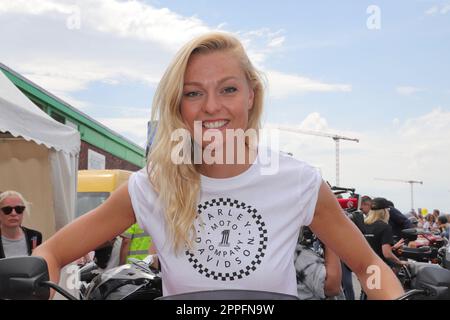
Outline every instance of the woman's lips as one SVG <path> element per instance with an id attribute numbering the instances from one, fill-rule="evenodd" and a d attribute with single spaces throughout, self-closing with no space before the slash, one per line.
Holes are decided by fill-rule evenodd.
<path id="1" fill-rule="evenodd" d="M 230 121 L 228 120 L 214 120 L 212 121 L 203 121 L 202 123 L 202 127 L 206 129 L 222 129 L 226 127 Z"/>

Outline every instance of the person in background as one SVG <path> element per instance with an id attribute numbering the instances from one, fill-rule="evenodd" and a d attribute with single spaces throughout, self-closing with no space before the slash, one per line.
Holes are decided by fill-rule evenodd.
<path id="1" fill-rule="evenodd" d="M 425 222 L 423 225 L 423 229 L 426 231 L 431 231 L 436 229 L 437 228 L 436 219 L 434 215 L 432 214 L 428 214 L 425 218 Z"/>
<path id="2" fill-rule="evenodd" d="M 362 196 L 361 201 L 360 210 L 356 211 L 350 213 L 349 217 L 362 233 L 364 234 L 365 227 L 364 220 L 369 212 L 371 207 L 372 199 L 368 196 Z M 355 294 L 353 286 L 353 274 L 349 267 L 344 263 L 342 263 L 342 283 L 343 291 L 347 300 L 355 300 Z"/>
<path id="3" fill-rule="evenodd" d="M 307 244 L 308 235 L 313 235 L 309 228 L 303 227 L 300 233 L 299 242 L 297 245 L 294 257 L 294 261 L 296 270 L 298 296 L 300 300 L 343 300 L 345 297 L 341 288 L 341 263 L 339 258 L 334 252 L 322 245 L 319 246 L 323 252 L 321 254 L 314 249 L 313 243 Z M 314 240 L 318 242 L 319 240 Z"/>
<path id="4" fill-rule="evenodd" d="M 372 199 L 368 196 L 363 196 L 361 199 L 360 211 L 365 215 L 363 216 L 367 216 L 371 209 L 371 207 Z"/>
<path id="5" fill-rule="evenodd" d="M 440 215 L 437 220 L 437 223 L 438 229 L 441 235 L 442 236 L 448 239 L 449 239 L 450 227 L 447 217 L 444 215 Z"/>
<path id="6" fill-rule="evenodd" d="M 433 214 L 436 220 L 437 220 L 440 215 L 440 210 L 438 209 L 434 209 L 433 212 Z"/>
<path id="7" fill-rule="evenodd" d="M 0 258 L 19 256 L 26 256 L 31 255 L 33 250 L 42 243 L 42 234 L 38 231 L 23 227 L 22 224 L 24 214 L 30 214 L 29 204 L 19 192 L 12 191 L 6 191 L 0 194 Z"/>
<path id="8" fill-rule="evenodd" d="M 392 251 L 403 245 L 402 240 L 394 245 L 393 244 L 394 242 L 392 228 L 388 223 L 390 216 L 390 204 L 385 198 L 375 198 L 372 202 L 371 210 L 365 220 L 366 228 L 365 236 L 372 249 L 389 265 L 403 265 L 407 263 L 399 259 Z"/>
<path id="9" fill-rule="evenodd" d="M 417 215 L 417 221 L 418 219 L 417 228 L 421 228 L 422 229 L 424 225 L 425 221 L 424 217 L 421 214 Z"/>
<path id="10" fill-rule="evenodd" d="M 393 268 L 408 264 L 408 262 L 400 260 L 393 252 L 397 250 L 403 246 L 404 239 L 402 239 L 393 246 L 394 240 L 391 225 L 388 224 L 391 209 L 389 201 L 383 198 L 373 198 L 372 203 L 371 210 L 365 220 L 366 227 L 364 236 L 365 236 L 368 242 L 377 255 L 384 260 L 387 264 Z M 364 290 L 361 294 L 361 300 L 365 300 L 367 296 Z"/>
<path id="11" fill-rule="evenodd" d="M 119 264 L 121 265 L 132 262 L 128 259 L 132 258 L 140 260 L 144 260 L 149 254 L 154 254 L 154 251 L 150 251 L 152 242 L 150 237 L 143 229 L 142 230 L 136 222 L 121 235 L 122 239 L 122 244 L 121 244 Z"/>
<path id="12" fill-rule="evenodd" d="M 415 227 L 409 219 L 394 206 L 393 202 L 385 199 L 387 204 L 389 205 L 389 224 L 392 228 L 392 230 L 393 236 L 396 241 L 400 240 L 402 237 L 402 230 L 413 228 Z"/>

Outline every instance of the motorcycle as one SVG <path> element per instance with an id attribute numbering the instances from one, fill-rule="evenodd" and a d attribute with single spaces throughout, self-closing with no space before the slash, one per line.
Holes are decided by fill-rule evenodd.
<path id="1" fill-rule="evenodd" d="M 403 296 L 397 300 L 450 300 L 450 270 L 444 268 L 435 264 L 417 262 L 415 263 L 411 263 L 402 267 L 398 275 L 406 292 Z"/>
<path id="2" fill-rule="evenodd" d="M 160 291 L 161 278 L 157 275 L 148 273 L 153 271 L 142 265 L 132 264 L 113 269 L 106 272 L 92 281 L 90 289 L 85 299 L 144 299 L 167 300 L 298 300 L 298 297 L 277 293 L 248 290 L 217 290 L 196 292 L 163 297 L 160 296 Z M 59 286 L 49 281 L 49 277 L 47 265 L 44 259 L 40 257 L 15 257 L 0 260 L 0 299 L 22 300 L 26 299 L 39 300 L 47 300 L 50 296 L 50 287 L 70 300 L 79 300 Z M 405 277 L 404 285 L 408 291 L 397 300 L 450 299 L 450 271 L 439 266 L 426 263 L 415 263 L 404 267 Z"/>
<path id="3" fill-rule="evenodd" d="M 151 255 L 146 258 L 146 261 L 132 258 L 128 259 L 131 263 L 109 269 L 102 268 L 105 264 L 99 264 L 97 259 L 81 266 L 78 272 L 80 282 L 79 289 L 79 299 L 82 300 L 144 300 L 157 298 L 162 295 L 162 289 L 161 278 L 158 270 L 150 266 L 155 258 Z"/>
<path id="4" fill-rule="evenodd" d="M 151 269 L 143 261 L 135 262 L 108 270 L 96 276 L 82 292 L 83 296 L 82 300 L 152 300 L 158 297 L 162 296 L 162 284 L 161 277 Z"/>
<path id="5" fill-rule="evenodd" d="M 25 300 L 49 300 L 51 288 L 69 300 L 199 300 L 298 300 L 298 297 L 279 293 L 249 290 L 221 290 L 203 291 L 162 297 L 161 278 L 154 270 L 138 261 L 106 271 L 93 279 L 88 286 L 86 293 L 78 299 L 58 285 L 50 281 L 47 264 L 43 258 L 30 256 L 0 259 L 0 299 Z"/>
<path id="6" fill-rule="evenodd" d="M 448 269 L 450 254 L 446 254 L 449 248 L 447 239 L 437 235 L 415 228 L 411 229 L 406 229 L 402 231 L 403 238 L 405 239 L 405 245 L 400 250 L 398 254 L 399 258 L 404 260 L 408 259 L 420 262 L 426 262 L 440 265 Z"/>

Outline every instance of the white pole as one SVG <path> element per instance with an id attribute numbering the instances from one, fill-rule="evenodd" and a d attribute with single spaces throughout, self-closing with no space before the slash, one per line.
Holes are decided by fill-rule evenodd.
<path id="1" fill-rule="evenodd" d="M 340 153 L 339 138 L 332 138 L 335 140 L 336 146 L 336 186 L 339 187 L 340 185 Z"/>

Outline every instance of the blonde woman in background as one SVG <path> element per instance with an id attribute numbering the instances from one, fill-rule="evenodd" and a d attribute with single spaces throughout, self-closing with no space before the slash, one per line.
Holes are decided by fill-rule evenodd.
<path id="1" fill-rule="evenodd" d="M 387 200 L 383 198 L 376 198 L 372 200 L 371 209 L 365 219 L 365 237 L 372 248 L 384 261 L 390 265 L 404 265 L 408 263 L 406 261 L 402 261 L 392 252 L 403 245 L 403 241 L 401 240 L 393 246 L 393 238 L 392 227 L 388 224 L 389 218 L 389 204 Z"/>
<path id="2" fill-rule="evenodd" d="M 31 255 L 34 249 L 42 243 L 42 234 L 39 232 L 22 226 L 23 216 L 30 213 L 30 205 L 21 194 L 15 191 L 5 191 L 0 194 L 0 258 Z"/>

